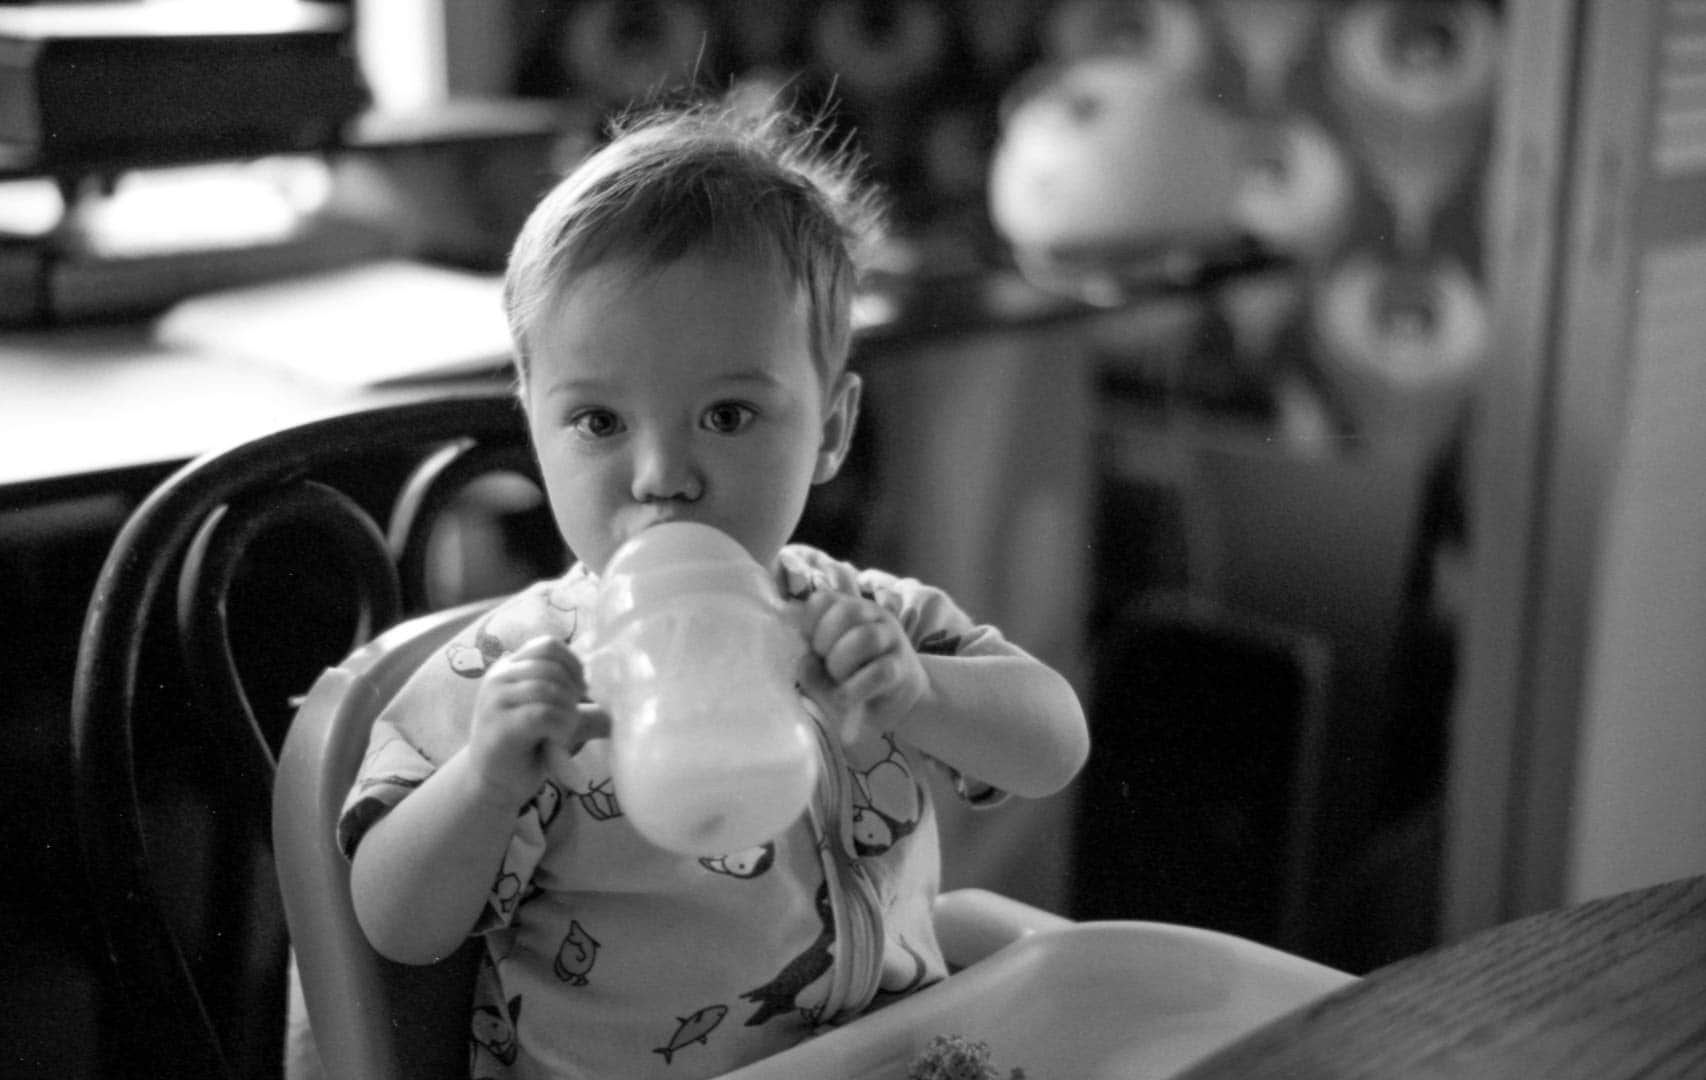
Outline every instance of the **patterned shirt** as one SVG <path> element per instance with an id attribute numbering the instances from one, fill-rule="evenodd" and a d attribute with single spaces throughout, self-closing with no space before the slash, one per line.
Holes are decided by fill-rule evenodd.
<path id="1" fill-rule="evenodd" d="M 806 813 L 768 843 L 711 857 L 684 856 L 651 845 L 626 822 L 611 777 L 608 739 L 592 739 L 553 771 L 521 812 L 475 932 L 486 941 L 471 1023 L 471 1076 L 478 1078 L 697 1078 L 714 1076 L 786 1049 L 819 1030 L 940 979 L 946 971 L 930 918 L 939 878 L 939 849 L 923 754 L 890 734 L 864 731 L 851 743 L 802 695 L 799 706 L 818 734 L 820 780 Z M 467 742 L 478 678 L 504 652 L 545 632 L 574 644 L 592 607 L 598 579 L 578 564 L 560 579 L 539 583 L 498 605 L 417 672 L 375 724 L 370 746 L 339 823 L 339 843 L 352 854 L 365 830 Z M 975 624 L 940 590 L 878 571 L 856 569 L 807 546 L 791 545 L 780 553 L 777 585 L 785 597 L 799 599 L 820 588 L 863 594 L 893 613 L 919 652 L 967 656 L 1017 653 L 993 627 Z M 975 802 L 998 798 L 1000 793 L 961 781 L 958 791 Z"/>

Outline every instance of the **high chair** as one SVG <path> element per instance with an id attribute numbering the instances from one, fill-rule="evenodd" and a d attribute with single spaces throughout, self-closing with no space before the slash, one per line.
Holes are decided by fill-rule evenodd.
<path id="1" fill-rule="evenodd" d="M 433 966 L 411 967 L 387 961 L 371 949 L 357 924 L 350 898 L 348 864 L 334 842 L 337 818 L 363 754 L 373 720 L 410 674 L 488 606 L 477 603 L 409 620 L 383 634 L 319 678 L 306 696 L 286 737 L 273 790 L 275 856 L 300 979 L 300 1001 L 293 1002 L 287 1074 L 294 1080 L 314 1078 L 314 1050 L 328 1080 L 377 1080 L 465 1076 L 475 944 Z M 1069 924 L 1063 917 L 983 891 L 967 889 L 944 894 L 936 906 L 937 929 L 951 967 L 964 968 L 1031 933 Z"/>
<path id="2" fill-rule="evenodd" d="M 936 1034 L 963 1034 L 998 1045 L 1002 1059 L 1038 1075 L 1087 1075 L 1113 1059 L 1133 1065 L 1133 1075 L 1167 1075 L 1139 1065 L 1180 1065 L 1287 1011 L 1352 982 L 1340 972 L 1230 934 L 1133 920 L 1082 924 L 982 889 L 943 892 L 935 906 L 935 928 L 951 973 L 946 981 L 728 1076 L 727 1080 L 794 1080 L 799 1077 L 905 1077 L 907 1063 Z M 298 711 L 280 756 L 273 800 L 275 853 L 300 980 L 300 998 L 292 1003 L 289 1080 L 390 1080 L 465 1076 L 472 983 L 479 945 L 471 944 L 435 966 L 409 967 L 388 962 L 371 949 L 358 926 L 350 897 L 348 863 L 335 845 L 335 825 L 377 715 L 418 666 L 488 608 L 479 602 L 411 620 L 389 630 L 317 680 Z"/>
<path id="3" fill-rule="evenodd" d="M 296 963 L 287 1040 L 287 1078 L 303 1080 L 323 1075 L 333 1080 L 466 1076 L 467 1030 L 479 943 L 471 943 L 435 966 L 410 967 L 387 961 L 369 946 L 356 920 L 350 897 L 348 862 L 334 843 L 337 818 L 364 753 L 373 719 L 415 670 L 488 605 L 477 603 L 413 619 L 383 634 L 317 680 L 302 703 L 283 745 L 273 791 L 274 852 Z"/>

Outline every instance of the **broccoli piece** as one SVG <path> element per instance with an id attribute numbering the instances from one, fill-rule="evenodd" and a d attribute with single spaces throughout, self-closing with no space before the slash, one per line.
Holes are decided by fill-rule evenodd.
<path id="1" fill-rule="evenodd" d="M 991 1062 L 991 1053 L 988 1044 L 956 1035 L 937 1035 L 910 1065 L 906 1080 L 1002 1080 Z M 1023 1071 L 1014 1068 L 1008 1080 L 1025 1080 Z"/>

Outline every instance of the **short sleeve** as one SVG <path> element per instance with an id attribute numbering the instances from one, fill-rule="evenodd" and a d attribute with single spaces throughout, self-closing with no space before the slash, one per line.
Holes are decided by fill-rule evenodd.
<path id="1" fill-rule="evenodd" d="M 783 550 L 782 569 L 784 592 L 798 598 L 822 588 L 858 593 L 874 601 L 894 615 L 919 654 L 971 657 L 980 656 L 1026 655 L 1022 649 L 1005 638 L 997 626 L 975 622 L 946 591 L 909 577 L 902 577 L 881 570 L 856 568 L 805 545 L 791 545 Z M 935 763 L 949 774 L 955 793 L 971 807 L 991 807 L 1007 800 L 1009 794 L 939 761 Z"/>
<path id="2" fill-rule="evenodd" d="M 366 833 L 467 743 L 479 683 L 488 668 L 505 653 L 536 636 L 549 633 L 571 643 L 577 630 L 576 571 L 561 581 L 543 583 L 509 599 L 463 631 L 421 665 L 375 721 L 366 753 L 340 813 L 336 838 L 340 850 L 351 859 Z M 517 825 L 476 932 L 507 923 L 525 893 L 544 850 L 543 803 L 551 798 L 548 783 L 533 800 L 518 809 Z"/>
<path id="3" fill-rule="evenodd" d="M 411 744 L 393 724 L 381 719 L 374 726 L 367 751 L 357 777 L 346 798 L 337 825 L 337 844 L 347 859 L 352 857 L 361 840 L 372 826 L 435 771 L 436 766 Z"/>

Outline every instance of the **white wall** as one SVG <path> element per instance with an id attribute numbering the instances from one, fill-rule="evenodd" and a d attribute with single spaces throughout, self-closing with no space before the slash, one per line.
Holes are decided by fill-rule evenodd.
<path id="1" fill-rule="evenodd" d="M 1697 6 L 1669 0 L 1507 0 L 1508 48 L 1498 121 L 1496 188 L 1487 222 L 1498 339 L 1484 382 L 1480 453 L 1472 479 L 1476 588 L 1467 626 L 1448 784 L 1442 925 L 1445 940 L 1559 904 L 1706 871 L 1706 548 L 1706 137 L 1696 90 L 1706 36 Z"/>
<path id="2" fill-rule="evenodd" d="M 1706 317 L 1706 243 L 1649 253 L 1642 263 L 1624 445 L 1613 479 L 1589 658 L 1567 888 L 1570 900 L 1601 895 L 1706 871 Z"/>

